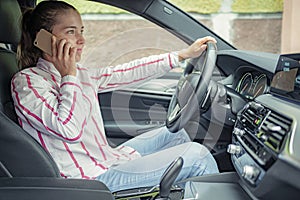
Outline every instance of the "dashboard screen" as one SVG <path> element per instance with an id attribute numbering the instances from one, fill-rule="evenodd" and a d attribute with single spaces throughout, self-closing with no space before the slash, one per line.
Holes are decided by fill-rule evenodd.
<path id="1" fill-rule="evenodd" d="M 281 55 L 277 64 L 275 75 L 274 75 L 271 83 L 271 87 L 270 92 L 277 95 L 283 96 L 290 99 L 295 100 L 300 102 L 300 54 L 290 54 L 286 55 Z"/>

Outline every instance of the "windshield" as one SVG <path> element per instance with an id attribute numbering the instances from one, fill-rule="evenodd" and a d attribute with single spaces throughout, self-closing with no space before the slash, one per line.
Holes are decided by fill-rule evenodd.
<path id="1" fill-rule="evenodd" d="M 226 41 L 238 49 L 245 50 L 263 51 L 273 53 L 280 53 L 282 16 L 283 6 L 283 0 L 236 0 L 170 0 L 168 1 L 179 7 L 186 12 L 190 13 L 195 18 Z"/>

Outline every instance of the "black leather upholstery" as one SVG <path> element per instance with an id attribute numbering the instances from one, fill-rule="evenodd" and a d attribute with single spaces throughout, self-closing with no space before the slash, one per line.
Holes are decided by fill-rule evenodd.
<path id="1" fill-rule="evenodd" d="M 14 177 L 60 177 L 59 171 L 55 163 L 50 155 L 30 136 L 20 127 L 1 112 L 0 113 L 0 161 L 2 164 L 2 169 L 0 169 L 0 177 L 12 175 L 10 176 Z"/>
<path id="2" fill-rule="evenodd" d="M 0 43 L 11 44 L 18 44 L 19 40 L 21 36 L 20 22 L 21 16 L 21 11 L 17 1 L 13 0 L 1 0 L 0 3 L 0 17 L 1 21 L 0 38 Z"/>
<path id="3" fill-rule="evenodd" d="M 15 122 L 17 122 L 17 119 L 13 105 L 10 88 L 11 82 L 11 80 L 13 76 L 18 70 L 17 65 L 16 56 L 15 52 L 8 50 L 9 49 L 0 48 L 0 100 L 0 111 L 4 112 L 7 116 Z"/>
<path id="4" fill-rule="evenodd" d="M 69 180 L 58 178 L 13 178 L 15 179 L 7 178 L 2 178 L 0 182 L 0 200 L 53 200 L 57 199 L 62 200 L 112 200 L 114 199 L 111 193 L 104 184 L 98 181 L 92 180 L 87 181 L 82 179 L 67 179 Z"/>
<path id="5" fill-rule="evenodd" d="M 10 90 L 10 82 L 12 77 L 18 70 L 16 57 L 16 53 L 14 51 L 4 48 L 0 48 L 0 107 L 0 111 L 4 112 L 11 119 L 16 122 L 17 118 L 14 110 Z M 0 43 L 16 46 L 20 40 L 21 32 L 20 27 L 21 11 L 17 1 L 13 0 L 0 0 L 0 18 L 1 22 L 0 33 Z"/>

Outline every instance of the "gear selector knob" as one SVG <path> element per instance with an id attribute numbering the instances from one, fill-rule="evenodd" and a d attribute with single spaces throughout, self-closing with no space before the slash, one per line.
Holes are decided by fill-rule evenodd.
<path id="1" fill-rule="evenodd" d="M 162 176 L 159 187 L 160 189 L 159 195 L 161 200 L 168 199 L 168 196 L 169 198 L 171 188 L 175 181 L 182 168 L 183 164 L 183 158 L 181 157 L 179 157 L 171 163 Z"/>

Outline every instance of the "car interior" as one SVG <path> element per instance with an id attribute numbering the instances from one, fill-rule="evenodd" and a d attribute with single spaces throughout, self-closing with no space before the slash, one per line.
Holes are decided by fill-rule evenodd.
<path id="1" fill-rule="evenodd" d="M 164 28 L 188 44 L 200 37 L 210 35 L 218 40 L 217 46 L 209 44 L 206 52 L 202 57 L 187 62 L 182 76 L 178 77 L 170 74 L 157 80 L 169 79 L 179 81 L 168 90 L 159 87 L 154 90 L 148 84 L 138 88 L 125 88 L 118 91 L 99 94 L 106 132 L 111 140 L 111 145 L 116 145 L 130 138 L 124 132 L 133 132 L 137 134 L 164 125 L 173 131 L 185 128 L 197 142 L 202 143 L 210 149 L 219 166 L 220 173 L 184 179 L 185 188 L 174 182 L 182 166 L 182 161 L 180 157 L 171 164 L 162 177 L 159 185 L 148 188 L 137 188 L 111 193 L 104 183 L 95 180 L 69 179 L 62 178 L 55 162 L 49 153 L 35 140 L 19 126 L 11 95 L 10 82 L 14 74 L 18 71 L 16 55 L 16 50 L 21 34 L 19 25 L 23 7 L 36 5 L 36 0 L 0 0 L 0 155 L 0 199 L 73 199 L 178 199 L 241 200 L 254 199 L 298 199 L 300 194 L 300 128 L 298 124 L 300 117 L 300 100 L 299 96 L 300 86 L 300 54 L 278 54 L 250 51 L 238 50 L 203 25 L 181 10 L 165 0 L 98 0 L 98 2 L 121 8 L 138 15 Z M 155 120 L 148 116 L 149 109 L 158 102 L 164 112 L 157 110 Z M 136 122 L 132 125 L 128 123 L 125 118 L 128 114 Z M 129 108 L 122 104 L 123 100 L 128 98 Z M 188 105 L 178 110 L 178 104 Z M 183 87 L 185 82 L 189 82 L 189 88 Z M 196 87 L 196 92 L 188 93 Z M 115 119 L 115 111 L 120 117 Z M 195 101 L 187 97 L 193 96 Z M 218 73 L 214 72 L 217 67 Z"/>

